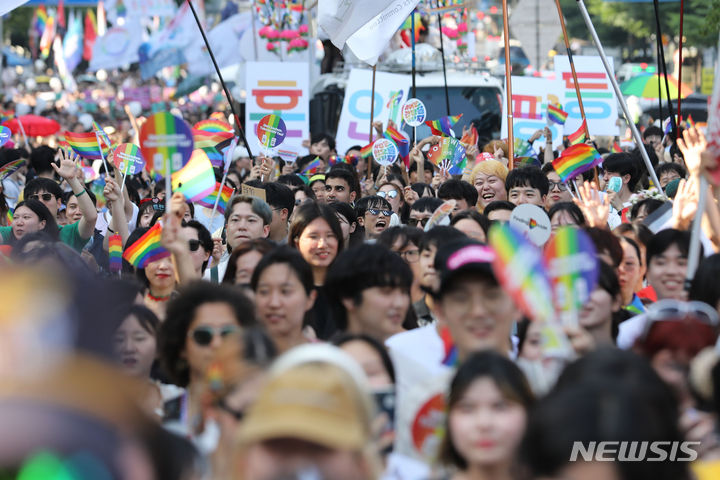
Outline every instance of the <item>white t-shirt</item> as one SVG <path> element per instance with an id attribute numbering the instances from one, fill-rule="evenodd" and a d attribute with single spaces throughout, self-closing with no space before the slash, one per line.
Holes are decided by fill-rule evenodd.
<path id="1" fill-rule="evenodd" d="M 112 216 L 108 210 L 99 213 L 97 217 L 95 228 L 101 232 L 103 236 L 107 236 L 107 229 L 112 218 Z M 128 221 L 128 233 L 132 233 L 135 228 L 139 212 L 139 208 L 132 202 L 132 213 L 130 218 Z"/>
<path id="2" fill-rule="evenodd" d="M 635 342 L 643 333 L 647 320 L 646 314 L 642 314 L 631 318 L 619 324 L 618 337 L 617 335 L 616 343 L 619 348 L 627 350 L 632 348 Z"/>

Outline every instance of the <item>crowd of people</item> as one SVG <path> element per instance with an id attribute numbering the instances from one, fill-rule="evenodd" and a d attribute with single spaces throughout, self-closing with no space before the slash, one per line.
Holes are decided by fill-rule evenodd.
<path id="1" fill-rule="evenodd" d="M 530 165 L 509 166 L 507 143 L 497 140 L 469 146 L 464 174 L 450 175 L 427 159 L 427 151 L 440 137 L 423 138 L 410 152 L 408 169 L 400 162 L 383 168 L 362 154 L 360 145 L 339 153 L 332 136 L 320 132 L 307 141 L 307 154 L 291 162 L 235 151 L 226 184 L 235 190 L 222 215 L 170 191 L 145 172 L 123 178 L 116 168 L 89 180 L 76 153 L 57 146 L 57 138 L 39 138 L 0 149 L 0 168 L 22 158 L 24 164 L 3 178 L 0 206 L 3 265 L 0 310 L 0 470 L 17 473 L 67 470 L 82 478 L 180 479 L 218 478 L 275 479 L 702 479 L 719 478 L 720 351 L 718 333 L 720 254 L 720 195 L 705 137 L 694 128 L 684 129 L 674 148 L 665 149 L 663 130 L 649 126 L 636 150 L 603 154 L 603 166 L 565 183 L 553 168 L 552 136 L 546 130 L 547 146 Z M 526 317 L 493 267 L 496 252 L 487 244 L 492 227 L 509 222 L 515 207 L 533 203 L 547 213 L 553 233 L 564 227 L 582 229 L 593 240 L 599 259 L 599 280 L 578 314 L 579 324 L 564 326 L 572 352 L 558 364 L 548 359 L 541 322 Z M 571 461 L 576 442 L 661 442 L 669 447 L 662 461 Z M 162 246 L 168 252 L 138 268 L 125 261 L 119 274 L 110 269 L 109 236 L 120 235 L 125 252 L 160 221 Z M 108 132 L 114 144 L 138 141 L 130 121 Z M 689 265 L 694 217 L 701 221 L 699 264 Z M 653 185 L 639 151 L 646 148 L 661 184 Z M 703 216 L 697 215 L 702 177 L 709 180 Z M 78 131 L 88 128 L 70 118 L 65 128 Z M 244 184 L 256 195 L 242 195 Z M 203 118 L 193 111 L 189 123 Z"/>

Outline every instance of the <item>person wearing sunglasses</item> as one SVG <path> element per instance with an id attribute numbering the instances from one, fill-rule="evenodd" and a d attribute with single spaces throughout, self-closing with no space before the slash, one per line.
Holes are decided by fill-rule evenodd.
<path id="1" fill-rule="evenodd" d="M 404 199 L 402 193 L 401 195 L 402 190 L 398 186 L 393 183 L 388 182 L 380 186 L 378 190 L 377 195 L 385 199 L 390 203 L 392 211 L 397 214 L 400 215 L 401 208 L 404 204 Z"/>
<path id="2" fill-rule="evenodd" d="M 55 164 L 50 164 L 56 173 L 67 182 L 78 201 L 78 208 L 82 214 L 82 218 L 78 221 L 58 228 L 60 241 L 68 245 L 79 253 L 93 235 L 97 218 L 97 211 L 89 197 L 82 182 L 77 177 L 78 169 L 74 158 L 63 153 L 59 166 Z M 38 177 L 28 182 L 24 189 L 24 199 L 39 201 L 44 204 L 55 219 L 62 203 L 62 188 L 52 179 Z M 0 233 L 3 239 L 3 243 L 7 243 L 11 227 L 0 227 Z"/>
<path id="3" fill-rule="evenodd" d="M 559 176 L 554 169 L 551 163 L 546 163 L 541 170 L 547 178 L 549 183 L 549 190 L 545 200 L 545 209 L 550 210 L 554 204 L 561 202 L 573 202 L 573 198 L 567 184 L 561 180 Z"/>
<path id="4" fill-rule="evenodd" d="M 365 241 L 375 241 L 382 232 L 389 227 L 393 212 L 389 202 L 380 196 L 376 195 L 364 197 L 358 201 L 355 209 L 358 222 L 364 229 L 364 235 Z"/>
<path id="5" fill-rule="evenodd" d="M 423 229 L 435 210 L 444 202 L 436 197 L 422 197 L 413 203 L 412 205 L 407 223 L 408 226 L 415 227 Z"/>
<path id="6" fill-rule="evenodd" d="M 246 329 L 256 325 L 254 310 L 252 303 L 245 295 L 228 287 L 206 282 L 194 282 L 180 289 L 178 295 L 168 304 L 166 320 L 161 324 L 158 336 L 158 347 L 160 362 L 172 383 L 185 389 L 182 400 L 171 412 L 170 405 L 166 405 L 165 423 L 173 426 L 175 430 L 192 436 L 195 432 L 193 427 L 202 414 L 200 410 L 200 398 L 206 374 L 215 354 L 228 339 L 237 338 Z"/>
<path id="7" fill-rule="evenodd" d="M 194 220 L 183 221 L 181 231 L 183 235 L 187 240 L 194 269 L 200 279 L 204 273 L 214 246 L 210 233 L 204 225 L 198 221 Z"/>

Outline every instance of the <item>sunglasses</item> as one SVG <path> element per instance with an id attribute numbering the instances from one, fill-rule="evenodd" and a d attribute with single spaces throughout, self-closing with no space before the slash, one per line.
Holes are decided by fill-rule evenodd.
<path id="1" fill-rule="evenodd" d="M 189 240 L 189 247 L 190 251 L 194 252 L 198 250 L 201 244 L 202 243 L 198 240 L 191 240 L 193 239 Z"/>
<path id="2" fill-rule="evenodd" d="M 381 214 L 384 216 L 390 217 L 391 216 L 393 212 L 391 210 L 377 209 L 367 209 L 367 212 L 371 214 L 372 215 L 377 215 Z"/>
<path id="3" fill-rule="evenodd" d="M 42 199 L 42 201 L 48 202 L 52 200 L 53 196 L 53 194 L 49 193 L 43 193 L 41 194 L 37 194 L 29 195 L 27 199 L 38 200 Z"/>
<path id="4" fill-rule="evenodd" d="M 219 335 L 222 339 L 239 331 L 239 327 L 235 326 L 226 326 L 218 328 L 215 328 L 207 326 L 200 326 L 191 331 L 189 335 L 198 346 L 207 346 L 211 344 L 215 336 Z"/>
<path id="5" fill-rule="evenodd" d="M 383 198 L 388 198 L 393 199 L 397 197 L 398 195 L 398 191 L 396 190 L 391 190 L 393 191 L 385 192 L 377 192 L 377 195 Z"/>
<path id="6" fill-rule="evenodd" d="M 421 220 L 420 220 L 413 218 L 409 218 L 406 225 L 410 226 L 417 227 L 419 223 L 422 227 L 425 227 L 426 223 L 429 221 L 430 217 L 429 217 Z"/>
<path id="7" fill-rule="evenodd" d="M 563 182 L 559 182 L 549 181 L 549 190 L 551 191 L 556 187 L 557 187 L 559 191 L 567 191 L 567 185 Z"/>
<path id="8" fill-rule="evenodd" d="M 646 339 L 653 325 L 658 322 L 667 321 L 672 321 L 681 322 L 688 319 L 692 319 L 718 329 L 719 320 L 717 311 L 708 305 L 702 302 L 694 301 L 684 302 L 671 299 L 665 299 L 657 302 L 649 307 L 646 314 L 647 320 L 643 334 L 640 338 Z"/>

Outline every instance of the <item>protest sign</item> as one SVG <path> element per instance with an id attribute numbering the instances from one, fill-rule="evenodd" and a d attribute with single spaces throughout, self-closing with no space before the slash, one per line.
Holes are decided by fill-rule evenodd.
<path id="1" fill-rule="evenodd" d="M 558 98 L 556 94 L 560 91 L 560 84 L 556 81 L 542 78 L 528 77 L 512 77 L 512 87 L 513 131 L 515 139 L 528 140 L 535 132 L 548 126 L 546 111 L 548 104 L 558 104 Z M 563 126 L 554 123 L 549 126 L 553 136 L 553 148 L 558 148 L 562 144 Z M 507 123 L 507 98 L 504 93 L 501 137 L 506 138 L 508 134 Z M 535 152 L 544 147 L 544 136 L 540 139 L 533 144 Z"/>
<path id="2" fill-rule="evenodd" d="M 246 184 L 241 184 L 241 195 L 245 196 L 249 196 L 258 198 L 266 202 L 266 194 L 265 189 L 261 188 L 253 187 Z"/>
<path id="3" fill-rule="evenodd" d="M 286 135 L 283 144 L 283 148 L 301 151 L 303 139 L 309 138 L 309 68 L 307 63 L 252 62 L 247 64 L 246 75 L 246 88 L 247 92 L 245 124 L 248 131 L 257 132 L 259 122 L 267 115 L 277 115 L 281 117 L 286 127 Z M 260 142 L 256 135 L 248 135 L 248 141 L 252 151 L 261 151 Z"/>
<path id="4" fill-rule="evenodd" d="M 189 126 L 181 119 L 165 112 L 160 112 L 150 117 L 143 125 L 140 131 L 140 141 L 142 153 L 147 162 L 147 168 L 153 170 L 160 175 L 177 171 L 189 161 L 193 151 L 193 134 Z M 169 163 L 171 171 L 166 173 L 166 164 Z"/>

